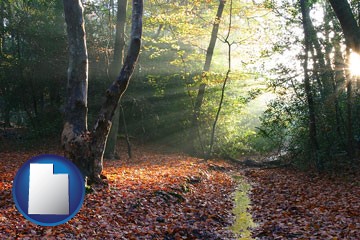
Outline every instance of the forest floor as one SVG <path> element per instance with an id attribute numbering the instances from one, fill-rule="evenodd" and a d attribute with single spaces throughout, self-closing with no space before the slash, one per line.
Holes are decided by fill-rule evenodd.
<path id="1" fill-rule="evenodd" d="M 205 161 L 179 153 L 166 151 L 160 147 L 133 146 L 133 159 L 128 159 L 125 153 L 120 155 L 120 160 L 105 161 L 104 172 L 110 182 L 110 187 L 96 192 L 86 194 L 83 206 L 77 215 L 67 223 L 54 227 L 42 227 L 29 222 L 17 211 L 11 195 L 12 182 L 17 171 L 23 162 L 34 156 L 41 154 L 61 154 L 59 148 L 51 145 L 35 150 L 16 150 L 9 148 L 0 152 L 0 239 L 17 238 L 43 238 L 86 239 L 90 238 L 105 239 L 250 239 L 247 229 L 236 228 L 237 237 L 234 233 L 234 212 L 241 221 L 250 222 L 244 227 L 253 226 L 251 230 L 253 239 L 357 239 L 360 234 L 360 182 L 359 174 L 349 174 L 340 176 L 328 175 L 306 174 L 295 170 L 285 169 L 266 169 L 246 168 L 221 160 Z M 235 212 L 234 196 L 250 197 L 250 201 L 241 201 L 246 205 L 239 208 L 244 213 Z M 240 188 L 249 183 L 251 187 Z"/>

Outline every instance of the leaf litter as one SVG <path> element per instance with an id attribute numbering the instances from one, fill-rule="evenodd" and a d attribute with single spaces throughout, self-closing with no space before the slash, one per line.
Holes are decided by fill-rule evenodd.
<path id="1" fill-rule="evenodd" d="M 67 223 L 53 227 L 44 227 L 36 225 L 27 220 L 17 211 L 11 195 L 12 182 L 17 171 L 24 162 L 34 156 L 45 153 L 62 155 L 61 151 L 55 148 L 32 151 L 6 151 L 0 153 L 0 239 L 18 238 L 27 239 L 33 238 L 48 239 L 168 239 L 321 239 L 360 239 L 360 183 L 358 174 L 344 178 L 306 173 L 288 169 L 248 169 L 222 161 L 205 161 L 182 154 L 174 153 L 161 153 L 157 150 L 134 146 L 133 159 L 128 159 L 125 153 L 120 156 L 120 160 L 104 161 L 104 172 L 110 183 L 109 188 L 87 194 L 83 206 L 77 215 Z M 233 231 L 238 224 L 250 228 L 252 235 L 246 229 Z M 234 199 L 241 199 L 247 206 L 235 206 Z M 250 212 L 255 224 L 252 223 L 251 217 L 239 224 L 239 218 L 248 217 Z M 245 191 L 249 193 L 250 203 L 246 196 Z M 241 178 L 241 186 L 235 177 Z M 237 219 L 233 218 L 235 212 Z M 250 182 L 251 188 L 247 187 Z"/>
<path id="2" fill-rule="evenodd" d="M 246 176 L 252 183 L 252 188 L 250 197 L 252 201 L 251 211 L 254 219 L 258 226 L 253 231 L 253 237 L 257 239 L 335 239 L 357 240 L 360 236 L 360 180 L 359 175 L 347 176 L 347 178 L 328 175 L 322 175 L 314 173 L 306 173 L 288 169 L 270 169 L 264 170 L 255 169 L 246 171 Z"/>
<path id="3" fill-rule="evenodd" d="M 232 206 L 233 208 L 232 193 L 235 187 L 235 183 L 227 173 L 210 169 L 207 162 L 181 154 L 171 153 L 163 154 L 141 149 L 135 149 L 133 159 L 127 159 L 125 155 L 121 156 L 121 160 L 109 161 L 104 161 L 104 172 L 110 183 L 108 188 L 86 194 L 83 206 L 77 215 L 65 224 L 53 227 L 44 227 L 36 225 L 27 220 L 17 211 L 11 195 L 12 182 L 17 170 L 24 162 L 32 157 L 45 152 L 37 151 L 15 152 L 0 152 L 0 239 L 15 238 L 40 238 L 85 239 L 91 238 L 102 239 L 233 239 L 234 235 L 228 227 L 233 223 Z M 53 150 L 48 153 L 61 155 L 61 151 Z"/>

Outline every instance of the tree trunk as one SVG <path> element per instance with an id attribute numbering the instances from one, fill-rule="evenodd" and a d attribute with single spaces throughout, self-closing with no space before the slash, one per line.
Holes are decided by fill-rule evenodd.
<path id="1" fill-rule="evenodd" d="M 116 31 L 114 47 L 114 58 L 110 70 L 110 75 L 111 79 L 115 79 L 118 71 L 123 63 L 124 58 L 125 38 L 125 28 L 126 20 L 127 4 L 127 0 L 118 0 L 117 20 L 116 25 Z M 115 112 L 112 122 L 112 126 L 109 135 L 106 145 L 105 158 L 112 159 L 118 158 L 118 154 L 116 151 L 117 138 L 119 129 L 119 121 L 120 111 L 119 106 Z"/>
<path id="2" fill-rule="evenodd" d="M 358 24 L 360 28 L 360 2 L 358 2 L 358 7 L 357 5 L 358 11 Z"/>
<path id="3" fill-rule="evenodd" d="M 308 0 L 300 0 L 301 10 L 302 13 L 305 44 L 304 70 L 304 78 L 305 92 L 307 100 L 308 105 L 309 123 L 309 136 L 312 150 L 314 154 L 315 163 L 318 170 L 322 169 L 318 154 L 319 146 L 317 139 L 316 119 L 315 110 L 315 105 L 312 92 L 309 74 L 308 65 L 309 54 L 311 42 L 311 35 L 309 27 L 308 29 L 310 16 L 309 15 Z"/>
<path id="4" fill-rule="evenodd" d="M 4 1 L 1 1 L 0 4 L 0 60 L 3 56 L 3 52 L 5 41 L 5 25 L 4 21 L 5 19 L 4 12 L 5 6 Z"/>
<path id="5" fill-rule="evenodd" d="M 224 0 L 220 0 L 215 20 L 214 19 L 213 27 L 209 44 L 206 54 L 206 58 L 203 70 L 204 72 L 208 72 L 210 69 L 212 59 L 214 51 L 217 38 L 218 34 L 219 26 L 221 21 L 222 15 L 225 5 L 226 1 Z"/>
<path id="6" fill-rule="evenodd" d="M 62 134 L 62 145 L 65 152 L 65 156 L 72 160 L 79 168 L 84 176 L 91 176 L 93 171 L 92 163 L 90 159 L 89 134 L 87 127 L 87 101 L 88 79 L 88 57 L 87 53 L 86 42 L 83 13 L 83 8 L 80 0 L 63 0 L 64 7 L 65 19 L 67 26 L 67 30 L 69 50 L 70 59 L 69 60 L 68 74 L 67 91 L 67 100 L 65 108 L 65 114 L 64 118 L 65 122 Z"/>
<path id="7" fill-rule="evenodd" d="M 117 107 L 112 120 L 112 123 L 108 138 L 107 139 L 105 151 L 104 153 L 104 157 L 107 159 L 112 159 L 112 160 L 120 158 L 119 157 L 119 155 L 116 149 L 117 141 L 118 136 L 120 115 L 119 111 L 119 107 Z"/>
<path id="8" fill-rule="evenodd" d="M 123 122 L 123 124 L 125 135 L 125 139 L 127 144 L 128 156 L 130 158 L 132 158 L 132 153 L 130 140 L 127 128 L 127 126 L 125 118 L 124 110 L 121 104 L 120 103 L 121 114 Z"/>
<path id="9" fill-rule="evenodd" d="M 347 114 L 346 118 L 347 140 L 347 149 L 348 155 L 350 158 L 354 156 L 354 152 L 353 133 L 352 113 L 352 102 L 353 97 L 352 90 L 352 81 L 351 77 L 348 77 L 346 83 L 347 95 L 346 108 Z"/>
<path id="10" fill-rule="evenodd" d="M 322 50 L 322 47 L 319 40 L 317 36 L 317 33 L 310 17 L 309 17 L 307 22 L 306 20 L 306 22 L 310 40 L 312 45 L 311 47 L 313 46 L 316 53 L 316 55 L 313 54 L 314 65 L 314 74 L 321 78 L 319 80 L 321 83 L 323 96 L 322 97 L 326 99 L 332 92 L 331 75 L 330 69 L 326 67 L 325 59 L 325 55 Z M 316 73 L 315 71 L 316 68 Z"/>
<path id="11" fill-rule="evenodd" d="M 325 39 L 326 43 L 325 50 L 326 68 L 328 72 L 329 70 L 328 76 L 329 80 L 331 80 L 333 99 L 335 113 L 336 125 L 336 131 L 341 143 L 344 143 L 344 136 L 341 130 L 342 123 L 341 122 L 341 116 L 340 118 L 341 113 L 339 101 L 339 82 L 337 78 L 338 77 L 336 73 L 338 65 L 337 60 L 341 62 L 342 56 L 341 51 L 337 53 L 338 49 L 334 45 L 333 40 L 337 37 L 336 33 L 332 40 L 331 37 L 332 29 L 330 24 L 334 18 L 334 14 L 332 12 L 330 4 L 327 2 L 324 3 L 325 15 L 324 19 L 325 23 L 324 29 L 325 31 Z M 334 49 L 334 58 L 332 59 L 331 55 Z M 334 69 L 332 65 L 334 59 Z M 327 112 L 331 115 L 331 110 Z"/>
<path id="12" fill-rule="evenodd" d="M 4 116 L 4 127 L 12 127 L 11 124 L 11 111 L 9 105 L 10 104 L 5 104 L 6 106 L 5 105 Z"/>
<path id="13" fill-rule="evenodd" d="M 92 131 L 90 133 L 87 129 L 86 117 L 87 107 L 87 59 L 85 39 L 85 31 L 83 21 L 83 9 L 80 0 L 76 1 L 72 0 L 63 0 L 64 4 L 65 17 L 69 41 L 70 60 L 68 74 L 68 98 L 65 110 L 65 122 L 62 137 L 62 143 L 66 157 L 70 158 L 79 168 L 82 173 L 89 181 L 89 183 L 102 183 L 101 173 L 103 168 L 103 155 L 107 138 L 110 130 L 112 118 L 121 96 L 125 92 L 135 67 L 139 55 L 141 44 L 142 26 L 143 0 L 133 0 L 133 6 L 132 19 L 131 40 L 126 59 L 118 77 L 106 91 L 106 98 L 101 108 L 98 118 Z"/>
<path id="14" fill-rule="evenodd" d="M 340 23 L 345 37 L 346 43 L 347 46 L 355 51 L 359 53 L 360 51 L 360 28 L 357 23 L 353 13 L 349 4 L 347 0 L 329 0 L 330 3 Z"/>
<path id="15" fill-rule="evenodd" d="M 111 74 L 115 77 L 117 76 L 117 72 L 123 63 L 124 59 L 125 37 L 126 16 L 127 8 L 128 3 L 127 0 L 118 0 L 117 20 L 116 25 L 116 30 L 114 48 L 114 57 L 111 68 Z"/>
<path id="16" fill-rule="evenodd" d="M 211 133 L 209 151 L 206 157 L 207 160 L 212 154 L 213 144 L 214 146 L 215 132 L 220 113 L 222 109 L 224 99 L 225 95 L 225 88 L 231 72 L 231 49 L 232 45 L 229 41 L 232 25 L 232 18 L 233 4 L 232 0 L 230 0 L 230 9 L 229 22 L 227 35 L 224 41 L 227 45 L 228 49 L 227 59 L 228 65 L 228 69 L 225 76 L 222 87 L 221 91 L 221 95 L 216 115 L 213 124 Z"/>
<path id="17" fill-rule="evenodd" d="M 226 0 L 219 0 L 219 4 L 215 20 L 214 21 L 210 40 L 209 45 L 207 49 L 205 63 L 203 68 L 202 81 L 205 77 L 206 79 L 207 72 L 209 72 L 213 55 L 217 39 L 219 27 L 221 20 L 222 14 L 225 6 Z M 193 119 L 192 123 L 193 129 L 197 129 L 199 127 L 198 124 L 200 113 L 201 108 L 205 92 L 206 87 L 206 83 L 201 83 L 199 87 L 196 99 L 194 105 L 194 110 Z M 194 144 L 192 144 L 193 146 L 194 148 Z"/>
<path id="18" fill-rule="evenodd" d="M 334 39 L 332 45 L 333 43 L 334 49 L 334 84 L 336 100 L 335 105 L 336 113 L 337 131 L 342 140 L 344 139 L 344 135 L 342 131 L 341 130 L 341 126 L 343 126 L 343 124 L 340 107 L 339 104 L 339 97 L 341 93 L 342 89 L 341 91 L 345 78 L 344 73 L 345 63 L 342 54 L 340 44 L 338 40 L 339 39 Z M 338 38 L 338 36 L 335 36 L 335 38 Z"/>
<path id="19" fill-rule="evenodd" d="M 156 33 L 154 39 L 158 39 L 164 26 L 163 24 L 160 24 Z"/>
<path id="20" fill-rule="evenodd" d="M 352 82 L 352 78 L 351 73 L 347 70 L 345 70 L 346 74 L 346 85 L 347 95 L 346 108 L 347 114 L 346 119 L 347 139 L 347 149 L 348 155 L 350 158 L 354 157 L 355 150 L 354 149 L 354 143 L 353 138 L 354 140 L 353 125 L 353 113 L 352 115 L 353 107 L 353 95 Z M 350 65 L 349 64 L 350 53 L 350 49 L 348 48 L 347 47 L 346 54 L 346 66 Z"/>
<path id="21" fill-rule="evenodd" d="M 360 54 L 360 28 L 356 20 L 349 4 L 347 0 L 329 0 L 330 3 L 339 21 L 343 31 L 347 48 L 347 62 L 350 54 L 350 49 Z M 352 80 L 350 74 L 346 73 L 347 102 L 347 115 L 346 126 L 348 134 L 347 136 L 347 140 L 348 156 L 353 157 L 355 153 L 353 140 L 354 136 L 353 137 L 352 107 L 353 103 L 352 85 Z"/>

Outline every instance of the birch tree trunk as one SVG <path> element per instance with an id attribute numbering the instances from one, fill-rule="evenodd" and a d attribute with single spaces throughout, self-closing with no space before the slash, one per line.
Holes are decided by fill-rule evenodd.
<path id="1" fill-rule="evenodd" d="M 133 5 L 132 20 L 131 39 L 127 55 L 119 75 L 107 90 L 105 95 L 106 99 L 102 105 L 99 115 L 92 130 L 87 130 L 87 76 L 88 64 L 86 48 L 86 43 L 82 5 L 80 0 L 63 0 L 68 37 L 69 44 L 70 58 L 68 73 L 68 85 L 67 89 L 68 93 L 65 111 L 65 122 L 62 134 L 62 145 L 66 156 L 76 164 L 89 183 L 103 183 L 101 175 L 103 168 L 103 155 L 107 138 L 111 127 L 111 123 L 115 110 L 122 95 L 125 92 L 136 65 L 140 51 L 142 30 L 143 0 L 134 0 Z"/>

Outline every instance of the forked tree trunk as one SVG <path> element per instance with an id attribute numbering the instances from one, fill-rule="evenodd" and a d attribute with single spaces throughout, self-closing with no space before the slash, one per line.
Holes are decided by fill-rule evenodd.
<path id="1" fill-rule="evenodd" d="M 117 72 L 120 68 L 123 63 L 124 58 L 125 38 L 125 28 L 126 20 L 127 4 L 127 0 L 118 0 L 116 30 L 114 48 L 114 56 L 113 61 L 110 68 L 110 75 L 111 79 L 115 79 L 117 75 Z M 118 153 L 116 151 L 116 147 L 119 127 L 120 113 L 120 109 L 118 106 L 113 117 L 112 125 L 106 145 L 105 154 L 105 158 L 113 159 L 117 158 Z"/>
<path id="2" fill-rule="evenodd" d="M 110 130 L 112 118 L 119 101 L 126 89 L 135 67 L 140 52 L 142 28 L 143 0 L 133 0 L 131 39 L 127 55 L 118 77 L 106 91 L 106 98 L 101 108 L 98 118 L 95 123 L 93 130 L 88 131 L 87 126 L 87 73 L 88 67 L 83 13 L 83 9 L 80 0 L 63 0 L 69 45 L 70 59 L 68 74 L 68 89 L 67 104 L 65 110 L 65 122 L 62 137 L 62 144 L 66 157 L 70 158 L 79 168 L 83 175 L 88 179 L 89 183 L 102 183 L 101 174 L 103 167 L 103 155 L 106 141 Z"/>

